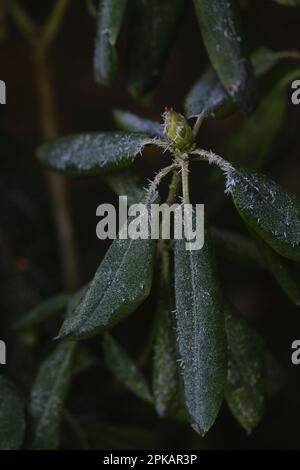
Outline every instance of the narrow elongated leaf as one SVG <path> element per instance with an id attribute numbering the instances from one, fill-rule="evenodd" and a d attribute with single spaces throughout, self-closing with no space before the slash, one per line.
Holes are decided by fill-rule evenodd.
<path id="1" fill-rule="evenodd" d="M 212 68 L 208 68 L 192 88 L 188 94 L 185 101 L 185 109 L 187 117 L 190 118 L 200 115 L 205 117 L 217 115 L 219 117 L 229 114 L 235 111 L 235 107 L 234 102 L 221 83 L 216 73 Z M 267 48 L 263 47 L 253 52 L 251 56 L 251 60 L 255 76 L 263 83 L 268 76 L 267 84 L 262 88 L 267 88 L 267 93 L 275 87 L 278 81 L 285 77 L 288 70 L 297 67 L 297 60 L 293 60 L 290 67 L 286 67 L 277 74 L 273 74 L 273 69 L 279 64 L 281 60 L 285 58 L 285 55 L 279 52 L 275 52 Z M 280 85 L 283 86 L 285 82 Z"/>
<path id="2" fill-rule="evenodd" d="M 49 450 L 56 449 L 59 444 L 59 432 L 66 396 L 69 386 L 72 373 L 72 365 L 76 343 L 71 341 L 58 344 L 52 352 L 42 363 L 39 368 L 31 393 L 29 407 L 29 413 L 31 424 L 31 433 L 29 445 L 30 449 L 42 449 Z"/>
<path id="3" fill-rule="evenodd" d="M 0 450 L 18 450 L 22 445 L 24 437 L 25 427 L 25 421 L 23 407 L 22 403 L 14 385 L 9 379 L 2 375 L 0 377 Z"/>
<path id="4" fill-rule="evenodd" d="M 153 240 L 128 239 L 124 240 L 116 239 L 112 243 L 106 255 L 89 286 L 85 295 L 72 316 L 66 318 L 59 333 L 59 337 L 69 336 L 80 337 L 86 337 L 94 335 L 101 331 L 110 327 L 134 311 L 148 295 L 151 287 L 155 252 L 155 244 Z"/>
<path id="5" fill-rule="evenodd" d="M 257 98 L 256 85 L 250 59 L 246 51 L 244 34 L 241 27 L 237 2 L 233 0 L 194 0 L 196 12 L 199 21 L 203 39 L 211 62 L 221 82 L 228 93 L 243 111 L 247 113 L 251 112 L 255 107 Z"/>
<path id="6" fill-rule="evenodd" d="M 187 420 L 187 414 L 185 409 L 182 385 L 180 378 L 179 361 L 179 356 L 177 351 L 174 318 L 174 301 L 171 296 L 170 290 L 168 286 L 164 287 L 160 294 L 157 316 L 157 326 L 154 347 L 153 382 L 153 391 L 155 406 L 159 415 L 163 417 L 172 417 L 182 420 Z"/>
<path id="7" fill-rule="evenodd" d="M 109 170 L 125 167 L 131 164 L 147 143 L 149 143 L 149 136 L 136 133 L 106 132 L 100 133 L 90 133 L 67 136 L 51 141 L 40 146 L 37 152 L 40 160 L 51 169 L 64 172 L 73 175 L 97 174 Z"/>
<path id="8" fill-rule="evenodd" d="M 159 81 L 169 55 L 173 41 L 176 35 L 178 23 L 183 13 L 184 5 L 184 0 L 132 0 L 131 5 L 131 19 L 129 27 L 129 56 L 128 60 L 129 76 L 129 89 L 133 96 L 140 97 L 144 95 L 153 89 Z"/>
<path id="9" fill-rule="evenodd" d="M 20 329 L 31 328 L 39 324 L 44 322 L 44 321 L 62 311 L 62 310 L 67 304 L 70 298 L 69 294 L 59 294 L 41 303 L 27 314 L 15 323 L 15 328 Z"/>
<path id="10" fill-rule="evenodd" d="M 237 262 L 250 267 L 261 269 L 266 267 L 255 245 L 251 239 L 238 233 L 216 227 L 212 227 L 211 229 L 213 241 L 217 251 L 227 259 L 227 260 Z"/>
<path id="11" fill-rule="evenodd" d="M 100 0 L 99 7 L 97 31 L 94 59 L 94 70 L 95 80 L 102 85 L 109 85 L 114 77 L 117 70 L 117 52 L 116 54 L 115 46 L 126 7 L 127 0 Z"/>
<path id="12" fill-rule="evenodd" d="M 120 382 L 133 393 L 148 402 L 152 402 L 152 397 L 148 386 L 141 372 L 136 365 L 123 348 L 112 336 L 106 333 L 103 339 L 103 347 L 107 366 L 119 382 Z"/>
<path id="13" fill-rule="evenodd" d="M 227 362 L 226 353 L 226 338 L 222 295 L 216 274 L 215 262 L 208 231 L 206 231 L 204 247 L 200 250 L 191 251 L 186 249 L 185 240 L 176 240 L 175 251 L 175 281 L 177 336 L 178 346 L 181 362 L 181 372 L 184 384 L 186 404 L 194 429 L 203 435 L 209 430 L 216 418 L 222 402 L 226 377 Z"/>
<path id="14" fill-rule="evenodd" d="M 267 244 L 258 236 L 252 231 L 251 233 L 259 250 L 260 254 L 270 272 L 282 290 L 290 299 L 293 302 L 297 305 L 300 305 L 300 286 L 299 279 L 297 279 L 290 266 L 287 260 L 283 258 L 279 255 Z"/>
<path id="15" fill-rule="evenodd" d="M 298 261 L 300 260 L 300 198 L 297 196 L 288 192 L 276 183 L 267 177 L 251 170 L 243 169 L 233 171 L 228 180 L 228 191 L 231 192 L 233 200 L 243 220 L 277 252 L 281 255 L 292 259 Z"/>
<path id="16" fill-rule="evenodd" d="M 200 115 L 205 117 L 210 116 L 215 116 L 220 111 L 227 112 L 225 111 L 234 107 L 231 98 L 224 88 L 215 72 L 209 67 L 198 81 L 197 81 L 188 94 L 185 101 L 185 109 L 187 117 L 190 118 Z"/>
<path id="17" fill-rule="evenodd" d="M 114 113 L 114 119 L 119 129 L 125 131 L 139 132 L 148 134 L 155 137 L 155 136 L 164 137 L 163 126 L 161 123 L 149 119 L 143 118 L 133 113 L 127 111 L 115 110 Z"/>
<path id="18" fill-rule="evenodd" d="M 243 121 L 238 129 L 234 130 L 232 137 L 228 142 L 225 148 L 224 155 L 225 159 L 233 163 L 256 169 L 261 169 L 265 164 L 268 158 L 278 132 L 282 125 L 285 116 L 286 108 L 286 95 L 283 89 L 277 87 L 267 95 L 261 102 L 258 108 L 253 115 Z"/>
<path id="19" fill-rule="evenodd" d="M 228 343 L 228 366 L 226 390 L 225 394 L 228 405 L 232 413 L 243 428 L 249 433 L 255 428 L 262 418 L 264 411 L 264 381 L 265 377 L 264 368 L 264 351 L 263 342 L 256 332 L 241 318 L 233 312 L 228 306 L 225 312 L 226 328 Z"/>
<path id="20" fill-rule="evenodd" d="M 131 169 L 127 169 L 125 170 L 106 174 L 104 178 L 106 182 L 114 192 L 118 195 L 126 195 L 128 199 L 128 205 L 136 203 L 140 201 L 144 198 L 145 194 L 142 183 L 138 175 L 131 171 Z"/>

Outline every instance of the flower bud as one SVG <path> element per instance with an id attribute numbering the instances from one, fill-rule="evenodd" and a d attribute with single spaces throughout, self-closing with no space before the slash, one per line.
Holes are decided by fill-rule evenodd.
<path id="1" fill-rule="evenodd" d="M 177 113 L 171 109 L 166 111 L 163 116 L 164 118 L 164 133 L 166 137 L 171 144 L 174 149 L 178 149 L 182 152 L 187 152 L 192 151 L 195 147 L 193 131 L 188 122 L 183 115 Z"/>

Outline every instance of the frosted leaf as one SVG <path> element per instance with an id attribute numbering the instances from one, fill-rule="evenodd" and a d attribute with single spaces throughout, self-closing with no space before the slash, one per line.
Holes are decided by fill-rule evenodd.
<path id="1" fill-rule="evenodd" d="M 177 26 L 184 12 L 185 0 L 139 0 L 132 2 L 130 19 L 128 31 L 129 32 L 128 63 L 128 76 L 129 90 L 134 97 L 142 97 L 153 89 L 158 82 L 162 74 L 177 33 Z"/>
<path id="2" fill-rule="evenodd" d="M 124 240 L 115 239 L 112 243 L 80 303 L 72 315 L 65 320 L 59 333 L 59 337 L 69 336 L 82 337 L 94 335 L 116 323 L 136 309 L 148 295 L 151 289 L 155 252 L 155 240 L 130 239 Z"/>
<path id="3" fill-rule="evenodd" d="M 293 302 L 300 307 L 300 289 L 299 282 L 298 278 L 289 264 L 289 261 L 277 254 L 268 244 L 264 242 L 260 236 L 257 236 L 253 230 L 251 234 L 255 241 L 262 259 L 272 275 L 282 290 L 290 299 Z M 286 234 L 284 231 L 284 235 L 286 238 Z"/>
<path id="4" fill-rule="evenodd" d="M 114 113 L 114 118 L 117 125 L 120 129 L 124 131 L 139 132 L 148 134 L 153 137 L 157 136 L 163 138 L 164 138 L 164 132 L 163 125 L 159 122 L 144 118 L 132 113 L 127 111 L 115 110 Z"/>
<path id="5" fill-rule="evenodd" d="M 225 314 L 227 339 L 228 341 L 228 364 L 227 381 L 225 395 L 227 403 L 232 413 L 243 428 L 249 433 L 255 428 L 262 418 L 264 411 L 264 382 L 265 378 L 264 363 L 264 349 L 262 340 L 252 328 L 241 318 L 237 314 L 233 313 L 230 307 L 226 307 Z"/>
<path id="6" fill-rule="evenodd" d="M 94 58 L 94 74 L 96 82 L 102 85 L 109 85 L 114 77 L 117 70 L 117 54 L 115 48 L 115 46 L 126 7 L 127 0 L 100 0 L 98 16 L 97 34 L 96 38 Z"/>
<path id="7" fill-rule="evenodd" d="M 182 420 L 187 420 L 187 415 L 184 402 L 182 384 L 181 384 L 179 367 L 183 367 L 180 363 L 181 359 L 178 359 L 176 343 L 176 331 L 174 328 L 174 313 L 172 310 L 174 302 L 173 297 L 173 286 L 163 285 L 161 288 L 157 313 L 157 323 L 154 347 L 153 376 L 153 392 L 155 405 L 158 415 L 164 417 L 171 417 Z"/>
<path id="8" fill-rule="evenodd" d="M 178 345 L 179 354 L 184 366 L 181 370 L 184 386 L 186 406 L 195 429 L 204 435 L 214 423 L 222 402 L 225 382 L 227 361 L 226 356 L 226 339 L 223 306 L 223 298 L 217 277 L 214 256 L 208 231 L 206 231 L 204 247 L 200 250 L 190 251 L 185 249 L 185 240 L 176 240 L 175 249 L 175 282 L 176 304 L 176 318 Z"/>
<path id="9" fill-rule="evenodd" d="M 0 377 L 0 394 L 1 398 L 0 403 L 0 450 L 18 450 L 22 446 L 25 429 L 25 421 L 23 407 L 22 403 L 13 383 L 2 374 Z"/>
<path id="10" fill-rule="evenodd" d="M 233 0 L 194 0 L 195 7 L 206 49 L 213 67 L 227 92 L 244 112 L 249 113 L 253 110 L 257 100 L 256 91 L 256 84 L 249 56 L 246 53 L 244 35 L 242 34 L 239 13 L 237 3 Z M 222 47 L 218 47 L 221 43 Z"/>
<path id="11" fill-rule="evenodd" d="M 232 101 L 215 73 L 212 69 L 208 69 L 198 81 L 197 81 L 188 94 L 185 101 L 185 111 L 188 118 L 195 117 L 199 115 L 206 117 L 211 115 L 213 116 L 224 106 L 232 104 Z"/>
<path id="12" fill-rule="evenodd" d="M 76 343 L 74 342 L 65 342 L 57 345 L 50 355 L 41 363 L 30 396 L 29 411 L 29 415 L 31 423 L 31 434 L 29 444 L 30 449 L 53 450 L 57 448 L 59 444 L 59 431 L 66 395 L 68 390 L 72 372 L 72 365 Z"/>
<path id="13" fill-rule="evenodd" d="M 51 141 L 40 146 L 37 151 L 39 159 L 50 168 L 54 170 L 61 171 L 71 174 L 96 174 L 105 171 L 125 167 L 131 164 L 135 158 L 149 141 L 149 137 L 145 134 L 118 132 L 104 132 L 100 133 L 90 133 L 67 136 Z"/>
<path id="14" fill-rule="evenodd" d="M 267 177 L 251 170 L 240 169 L 234 171 L 231 176 L 234 180 L 234 185 L 231 185 L 231 194 L 234 202 L 240 214 L 246 223 L 272 247 L 277 252 L 281 255 L 292 259 L 298 261 L 300 260 L 300 197 L 288 192 L 276 183 Z"/>
<path id="15" fill-rule="evenodd" d="M 112 336 L 106 333 L 103 339 L 103 346 L 106 365 L 118 381 L 130 391 L 144 400 L 148 402 L 152 402 L 152 397 L 148 386 L 143 375 L 136 365 L 123 348 Z"/>

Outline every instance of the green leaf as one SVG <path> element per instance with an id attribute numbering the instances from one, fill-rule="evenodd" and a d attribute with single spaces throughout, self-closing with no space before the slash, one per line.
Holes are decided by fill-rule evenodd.
<path id="1" fill-rule="evenodd" d="M 234 104 L 230 96 L 222 85 L 213 69 L 209 68 L 206 71 L 194 85 L 188 94 L 185 101 L 185 109 L 187 117 L 190 118 L 200 115 L 205 117 L 217 115 L 219 117 L 232 113 L 235 109 Z M 252 53 L 251 60 L 255 75 L 260 81 L 261 88 L 266 89 L 267 93 L 275 87 L 279 82 L 282 88 L 290 77 L 286 73 L 298 73 L 298 61 L 293 59 L 288 67 L 287 64 L 275 74 L 274 70 L 281 60 L 287 58 L 288 54 L 279 52 L 275 52 L 265 47 L 261 47 Z"/>
<path id="2" fill-rule="evenodd" d="M 94 59 L 94 72 L 95 80 L 101 85 L 109 85 L 116 74 L 117 68 L 117 54 L 115 49 L 115 45 L 117 40 L 125 12 L 127 0 L 100 0 L 99 5 L 97 32 Z"/>
<path id="3" fill-rule="evenodd" d="M 130 239 L 122 240 L 116 238 L 112 243 L 89 286 L 85 295 L 72 316 L 66 318 L 59 333 L 59 337 L 71 336 L 81 338 L 92 336 L 112 326 L 137 309 L 149 294 L 152 282 L 155 253 L 155 240 Z"/>
<path id="4" fill-rule="evenodd" d="M 231 262 L 237 262 L 250 267 L 262 269 L 265 265 L 255 245 L 250 238 L 235 232 L 215 227 L 211 228 L 213 242 L 219 255 L 219 253 Z"/>
<path id="5" fill-rule="evenodd" d="M 64 408 L 64 405 L 72 374 L 72 365 L 76 343 L 69 341 L 58 344 L 49 356 L 40 365 L 31 393 L 29 407 L 29 415 L 31 423 L 31 434 L 29 444 L 30 449 L 36 449 L 55 450 L 59 445 L 59 431 Z"/>
<path id="6" fill-rule="evenodd" d="M 255 113 L 247 119 L 243 120 L 238 129 L 234 129 L 233 135 L 226 145 L 224 152 L 224 158 L 233 163 L 257 169 L 261 169 L 265 164 L 269 156 L 276 137 L 282 125 L 286 111 L 286 96 L 285 91 L 279 88 L 275 88 L 261 101 L 259 106 Z"/>
<path id="7" fill-rule="evenodd" d="M 158 414 L 163 417 L 171 417 L 182 420 L 186 420 L 187 416 L 185 407 L 178 360 L 179 358 L 176 346 L 176 340 L 174 316 L 174 301 L 171 296 L 169 287 L 164 286 L 160 294 L 157 315 L 157 322 L 154 346 L 153 383 L 153 391 L 155 406 Z"/>
<path id="8" fill-rule="evenodd" d="M 264 260 L 265 264 L 282 290 L 292 302 L 299 306 L 300 304 L 300 292 L 299 281 L 294 274 L 287 260 L 283 258 L 279 255 L 267 244 L 258 236 L 253 231 L 251 232 L 253 239 L 254 239 L 263 260 Z"/>
<path id="9" fill-rule="evenodd" d="M 300 262 L 300 198 L 297 196 L 288 192 L 276 183 L 267 177 L 251 170 L 244 169 L 232 170 L 228 177 L 227 184 L 228 192 L 231 192 L 234 203 L 239 213 L 247 225 L 248 225 L 267 243 L 278 253 L 283 256 Z"/>
<path id="10" fill-rule="evenodd" d="M 22 446 L 25 430 L 25 421 L 23 407 L 21 400 L 13 383 L 2 374 L 0 377 L 0 450 L 18 450 Z"/>
<path id="11" fill-rule="evenodd" d="M 145 194 L 140 178 L 130 169 L 125 170 L 106 174 L 104 177 L 106 182 L 113 191 L 118 195 L 126 195 L 128 199 L 128 205 L 136 203 L 140 201 L 144 198 Z"/>
<path id="12" fill-rule="evenodd" d="M 230 110 L 233 106 L 232 100 L 219 80 L 215 72 L 210 68 L 208 68 L 198 81 L 194 85 L 187 95 L 185 102 L 185 111 L 188 118 L 191 118 L 200 115 L 205 117 L 210 116 L 215 116 L 218 112 L 222 112 L 226 113 L 226 110 Z"/>
<path id="13" fill-rule="evenodd" d="M 233 0 L 194 0 L 196 12 L 200 26 L 202 35 L 206 49 L 213 67 L 227 92 L 244 112 L 249 113 L 254 109 L 257 99 L 257 94 L 256 85 L 250 59 L 246 51 L 244 35 L 241 26 L 237 2 Z"/>
<path id="14" fill-rule="evenodd" d="M 129 90 L 134 97 L 142 97 L 156 86 L 162 74 L 175 38 L 179 21 L 183 14 L 185 0 L 133 0 L 130 4 L 131 8 L 131 17 L 129 27 L 129 55 L 128 59 L 129 81 Z"/>
<path id="15" fill-rule="evenodd" d="M 106 364 L 109 369 L 119 382 L 123 384 L 127 389 L 147 402 L 152 402 L 153 400 L 148 386 L 141 372 L 136 365 L 117 341 L 110 335 L 106 333 L 103 339 L 103 347 Z"/>
<path id="16" fill-rule="evenodd" d="M 243 428 L 249 433 L 255 428 L 262 418 L 264 411 L 264 381 L 265 377 L 264 364 L 264 349 L 263 342 L 256 332 L 241 318 L 233 312 L 227 307 L 225 313 L 226 327 L 228 343 L 228 366 L 226 390 L 225 395 L 227 403 L 232 413 Z"/>
<path id="17" fill-rule="evenodd" d="M 151 136 L 156 137 L 154 136 L 164 137 L 163 126 L 161 123 L 149 119 L 143 118 L 133 113 L 126 111 L 119 110 L 115 110 L 113 114 L 115 122 L 119 129 L 124 131 L 139 132 L 147 134 Z"/>
<path id="18" fill-rule="evenodd" d="M 20 318 L 13 326 L 17 329 L 22 329 L 31 328 L 42 323 L 51 317 L 62 311 L 67 304 L 70 298 L 69 294 L 59 294 L 59 295 L 52 297 L 41 303 L 33 309 L 26 315 Z"/>
<path id="19" fill-rule="evenodd" d="M 73 135 L 60 138 L 41 145 L 38 149 L 37 153 L 40 160 L 51 169 L 64 172 L 73 175 L 97 174 L 106 171 L 125 167 L 131 164 L 147 143 L 149 143 L 149 136 L 135 133 L 115 132 L 104 132 L 100 133 L 90 133 Z"/>
<path id="20" fill-rule="evenodd" d="M 222 292 L 217 278 L 214 255 L 208 231 L 206 230 L 204 247 L 200 250 L 191 251 L 186 249 L 185 240 L 176 240 L 175 249 L 175 278 L 177 339 L 181 363 L 181 372 L 184 384 L 186 404 L 194 429 L 204 435 L 213 424 L 219 411 L 223 398 L 227 364 L 226 353 L 226 339 Z"/>

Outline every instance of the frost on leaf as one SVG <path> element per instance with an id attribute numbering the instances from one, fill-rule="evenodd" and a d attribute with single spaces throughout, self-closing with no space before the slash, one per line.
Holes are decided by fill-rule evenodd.
<path id="1" fill-rule="evenodd" d="M 76 342 L 66 342 L 58 344 L 50 355 L 41 364 L 31 393 L 29 407 L 29 414 L 31 425 L 30 448 L 35 449 L 56 449 L 59 441 L 59 429 L 63 411 L 64 404 L 70 381 L 72 372 L 72 363 Z"/>
<path id="2" fill-rule="evenodd" d="M 152 282 L 155 248 L 155 241 L 151 240 L 116 239 L 112 243 L 80 303 L 70 317 L 65 320 L 59 333 L 59 337 L 69 336 L 82 337 L 90 336 L 110 327 L 135 310 L 149 294 Z"/>
<path id="3" fill-rule="evenodd" d="M 228 366 L 226 390 L 225 391 L 226 400 L 231 411 L 241 426 L 249 433 L 255 428 L 261 419 L 264 412 L 264 349 L 262 340 L 252 328 L 241 318 L 227 307 L 225 313 L 227 340 L 228 338 Z"/>
<path id="4" fill-rule="evenodd" d="M 22 446 L 25 430 L 25 423 L 23 407 L 20 397 L 19 397 L 14 385 L 11 381 L 2 375 L 0 377 L 0 394 L 1 398 L 0 403 L 0 450 L 17 450 Z"/>
<path id="5" fill-rule="evenodd" d="M 206 231 L 204 247 L 200 250 L 190 251 L 185 249 L 185 240 L 177 240 L 175 247 L 175 277 L 177 341 L 180 358 L 181 374 L 183 379 L 186 405 L 193 426 L 196 431 L 204 435 L 214 423 L 222 402 L 227 369 L 226 348 L 226 339 L 223 306 L 223 298 L 217 277 L 213 250 L 211 246 L 208 231 Z"/>
<path id="6" fill-rule="evenodd" d="M 38 148 L 38 158 L 51 169 L 64 172 L 71 174 L 96 174 L 105 171 L 125 167 L 131 164 L 135 158 L 149 141 L 149 136 L 143 134 L 119 132 L 105 132 L 101 133 L 90 133 L 67 136 L 44 144 Z"/>
<path id="7" fill-rule="evenodd" d="M 231 181 L 229 187 L 234 202 L 240 214 L 246 223 L 271 246 L 276 251 L 283 256 L 299 261 L 300 259 L 300 197 L 286 191 L 276 183 L 267 177 L 251 170 L 239 169 L 231 173 Z"/>

